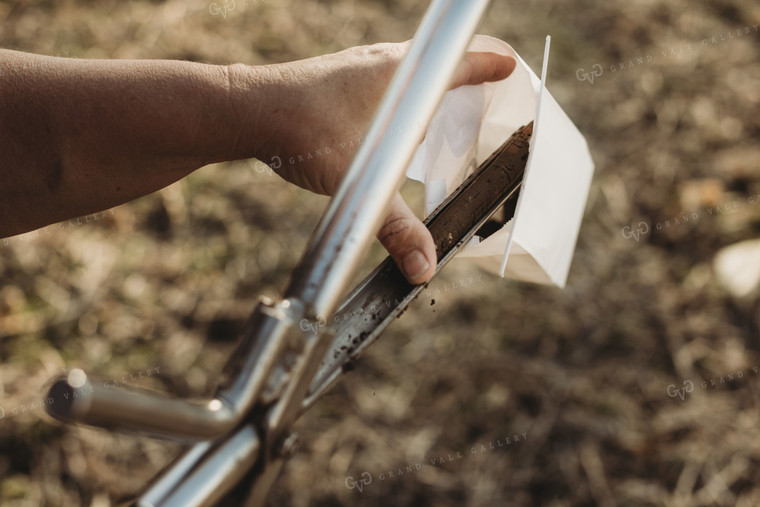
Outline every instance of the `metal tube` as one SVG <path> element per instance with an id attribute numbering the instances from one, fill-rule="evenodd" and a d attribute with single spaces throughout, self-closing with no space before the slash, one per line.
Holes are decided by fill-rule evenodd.
<path id="1" fill-rule="evenodd" d="M 228 403 L 218 399 L 208 400 L 198 405 L 185 400 L 173 399 L 154 392 L 120 388 L 110 388 L 98 382 L 92 382 L 82 370 L 74 369 L 67 376 L 57 380 L 49 390 L 48 397 L 54 400 L 46 407 L 49 414 L 61 420 L 79 422 L 102 427 L 116 427 L 140 431 L 162 436 L 190 439 L 206 438 L 232 428 L 237 418 L 236 414 Z"/>
<path id="2" fill-rule="evenodd" d="M 298 302 L 288 300 L 272 301 L 264 298 L 245 326 L 243 339 L 238 349 L 230 358 L 225 368 L 227 379 L 219 388 L 216 395 L 218 399 L 223 400 L 233 406 L 236 412 L 242 417 L 252 408 L 268 385 L 272 380 L 272 373 L 278 361 L 282 361 L 282 353 L 290 346 L 300 347 L 304 341 L 305 331 L 298 327 L 297 320 L 304 313 Z"/>
<path id="3" fill-rule="evenodd" d="M 398 190 L 405 170 L 430 120 L 449 85 L 459 62 L 488 4 L 489 0 L 435 0 L 425 15 L 406 56 L 394 76 L 376 114 L 366 137 L 308 245 L 301 264 L 295 274 L 284 297 L 298 299 L 304 304 L 307 318 L 332 314 L 386 213 L 393 194 Z"/>
<path id="4" fill-rule="evenodd" d="M 232 430 L 250 410 L 271 380 L 270 375 L 288 341 L 299 345 L 303 340 L 304 331 L 295 325 L 294 316 L 303 312 L 288 300 L 274 301 L 263 299 L 246 324 L 239 350 L 232 355 L 225 369 L 228 379 L 218 390 L 214 398 L 196 402 L 171 398 L 152 391 L 111 387 L 92 381 L 83 370 L 72 370 L 68 375 L 57 380 L 49 390 L 48 397 L 55 401 L 47 406 L 48 414 L 61 420 L 79 422 L 102 427 L 118 427 L 181 440 L 189 440 L 217 438 Z"/>
<path id="5" fill-rule="evenodd" d="M 169 481 L 161 489 L 147 492 L 136 503 L 136 507 L 203 507 L 213 505 L 234 487 L 239 480 L 243 478 L 254 465 L 259 456 L 260 440 L 253 425 L 244 425 L 232 433 L 225 439 L 206 451 L 203 457 L 193 470 L 183 475 L 173 474 L 174 484 Z"/>
<path id="6" fill-rule="evenodd" d="M 214 451 L 213 441 L 207 440 L 195 444 L 184 452 L 163 470 L 161 474 L 149 485 L 141 495 L 136 505 L 139 506 L 156 506 L 182 483 L 189 475 L 204 459 L 209 451 Z"/>

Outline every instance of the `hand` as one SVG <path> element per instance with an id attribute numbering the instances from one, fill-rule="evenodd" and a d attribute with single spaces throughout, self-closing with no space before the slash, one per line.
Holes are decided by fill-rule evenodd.
<path id="1" fill-rule="evenodd" d="M 285 179 L 311 191 L 333 195 L 358 148 L 358 142 L 364 135 L 392 76 L 410 42 L 378 44 L 351 48 L 337 53 L 294 62 L 264 67 L 266 79 L 275 91 L 268 94 L 267 114 L 257 115 L 268 122 L 268 129 L 258 128 L 257 132 L 268 132 L 259 145 L 263 147 L 257 151 L 257 158 L 268 163 Z M 416 284 L 427 282 L 433 275 L 437 259 L 432 235 L 397 193 L 377 236 L 409 281 Z M 492 53 L 468 52 L 458 68 L 451 88 L 504 79 L 511 74 L 516 64 L 513 58 Z"/>

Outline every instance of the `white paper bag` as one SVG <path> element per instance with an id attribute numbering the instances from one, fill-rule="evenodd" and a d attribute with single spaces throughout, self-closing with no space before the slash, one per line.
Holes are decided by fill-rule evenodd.
<path id="1" fill-rule="evenodd" d="M 510 77 L 500 82 L 473 86 L 466 86 L 447 92 L 407 170 L 408 177 L 425 183 L 426 212 L 430 213 L 481 163 L 520 127 L 534 121 L 534 127 L 529 158 L 515 216 L 500 230 L 482 241 L 476 237 L 456 256 L 475 263 L 487 270 L 515 279 L 563 287 L 566 281 L 587 197 L 594 166 L 584 138 L 554 99 L 542 86 L 541 81 L 508 44 L 495 38 L 479 38 L 472 43 L 469 50 L 493 52 L 513 56 L 518 63 Z"/>

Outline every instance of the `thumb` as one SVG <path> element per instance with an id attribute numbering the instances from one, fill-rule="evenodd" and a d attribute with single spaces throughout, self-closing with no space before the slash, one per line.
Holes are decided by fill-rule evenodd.
<path id="1" fill-rule="evenodd" d="M 477 85 L 486 82 L 500 81 L 510 76 L 516 66 L 516 60 L 510 56 L 489 52 L 467 52 L 457 68 L 451 87 L 453 89 L 463 85 Z"/>
<path id="2" fill-rule="evenodd" d="M 421 284 L 431 279 L 435 270 L 437 259 L 434 241 L 430 232 L 416 216 L 404 201 L 398 192 L 392 201 L 390 210 L 376 237 L 381 242 L 409 282 L 413 284 Z"/>

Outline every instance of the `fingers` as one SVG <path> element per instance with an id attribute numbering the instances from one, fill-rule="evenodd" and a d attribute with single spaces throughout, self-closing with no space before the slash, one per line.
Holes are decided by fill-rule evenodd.
<path id="1" fill-rule="evenodd" d="M 465 85 L 475 85 L 487 82 L 498 81 L 506 78 L 512 73 L 516 65 L 516 61 L 512 57 L 489 52 L 468 52 L 460 63 L 455 75 L 451 88 L 455 88 Z"/>
<path id="2" fill-rule="evenodd" d="M 429 231 L 424 225 L 414 214 L 404 201 L 398 192 L 392 201 L 390 211 L 377 235 L 380 241 L 389 253 L 409 282 L 413 284 L 421 284 L 431 279 L 434 273 L 437 260 L 434 241 Z"/>

